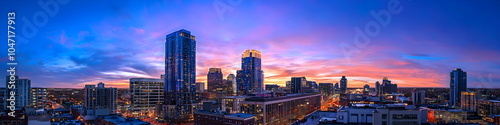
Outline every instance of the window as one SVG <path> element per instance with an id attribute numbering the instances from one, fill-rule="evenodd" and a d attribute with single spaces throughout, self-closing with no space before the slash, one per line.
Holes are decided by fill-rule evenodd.
<path id="1" fill-rule="evenodd" d="M 382 114 L 382 119 L 387 119 L 387 114 Z"/>
<path id="2" fill-rule="evenodd" d="M 416 114 L 393 114 L 393 119 L 417 119 L 418 117 L 418 115 Z"/>

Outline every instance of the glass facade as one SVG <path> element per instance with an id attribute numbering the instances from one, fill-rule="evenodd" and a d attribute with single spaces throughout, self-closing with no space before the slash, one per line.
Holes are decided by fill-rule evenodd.
<path id="1" fill-rule="evenodd" d="M 264 91 L 264 79 L 263 72 L 261 69 L 261 54 L 259 51 L 255 50 L 246 50 L 242 55 L 242 65 L 241 70 L 237 70 L 237 81 L 238 95 L 244 95 L 254 93 L 258 93 L 262 92 L 263 89 Z"/>

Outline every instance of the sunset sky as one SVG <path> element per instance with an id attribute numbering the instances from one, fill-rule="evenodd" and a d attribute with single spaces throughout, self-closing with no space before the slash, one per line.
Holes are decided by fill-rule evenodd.
<path id="1" fill-rule="evenodd" d="M 485 0 L 475 1 L 469 0 L 437 1 L 423 0 L 377 1 L 355 0 L 269 0 L 214 0 L 188 1 L 184 0 L 144 1 L 136 0 L 127 1 L 67 0 L 68 2 L 49 7 L 49 9 L 58 8 L 55 12 L 49 13 L 38 4 L 38 0 L 0 2 L 3 21 L 2 26 L 6 26 L 7 11 L 16 11 L 16 26 L 18 69 L 19 76 L 32 79 L 32 87 L 67 88 L 83 88 L 85 84 L 95 84 L 102 82 L 111 87 L 128 88 L 129 78 L 159 78 L 164 72 L 164 39 L 167 34 L 182 29 L 189 30 L 197 38 L 197 81 L 206 83 L 206 75 L 210 67 L 221 67 L 225 76 L 231 73 L 235 74 L 241 65 L 241 55 L 247 48 L 262 51 L 262 61 L 266 84 L 279 84 L 283 86 L 292 76 L 302 76 L 319 83 L 337 83 L 342 75 L 348 77 L 348 87 L 362 87 L 365 83 L 373 87 L 375 82 L 387 77 L 401 87 L 449 87 L 449 73 L 456 68 L 461 68 L 468 73 L 468 87 L 500 88 L 500 0 Z M 370 41 L 365 44 L 357 44 L 356 29 L 365 30 L 365 26 L 378 21 L 371 13 L 387 12 L 390 7 L 398 4 L 399 13 L 391 13 L 391 19 L 382 26 L 377 22 L 379 32 L 369 37 Z M 2 44 L 1 69 L 7 70 L 7 46 Z M 37 32 L 24 30 L 32 22 Z M 2 39 L 7 39 L 6 28 L 0 32 Z M 368 30 L 375 31 L 373 27 Z"/>

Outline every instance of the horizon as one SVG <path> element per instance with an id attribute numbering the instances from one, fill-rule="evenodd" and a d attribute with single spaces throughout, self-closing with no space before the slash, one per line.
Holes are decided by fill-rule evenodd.
<path id="1" fill-rule="evenodd" d="M 396 8 L 388 8 L 389 1 L 247 1 L 228 3 L 208 0 L 201 1 L 72 1 L 58 6 L 59 10 L 48 17 L 44 25 L 36 26 L 37 31 L 33 35 L 23 32 L 22 27 L 30 24 L 23 21 L 23 16 L 33 23 L 32 15 L 44 11 L 36 2 L 22 1 L 0 1 L 1 5 L 12 5 L 9 9 L 16 10 L 19 36 L 17 45 L 18 77 L 31 79 L 32 86 L 43 86 L 49 88 L 64 86 L 75 88 L 82 88 L 88 84 L 95 85 L 100 82 L 105 83 L 107 87 L 128 88 L 130 78 L 159 78 L 164 72 L 164 44 L 166 35 L 181 29 L 189 30 L 196 38 L 196 82 L 206 82 L 206 76 L 209 68 L 222 68 L 223 78 L 241 68 L 241 54 L 246 50 L 256 49 L 262 53 L 262 66 L 265 84 L 276 84 L 283 86 L 291 77 L 304 76 L 309 80 L 318 83 L 337 83 L 343 75 L 348 78 L 348 88 L 361 87 L 367 83 L 372 89 L 376 81 L 382 81 L 382 77 L 387 77 L 400 88 L 449 88 L 450 72 L 457 67 L 467 72 L 468 88 L 500 88 L 500 58 L 496 58 L 500 53 L 500 16 L 494 12 L 500 12 L 500 1 L 476 1 L 472 3 L 464 0 L 458 1 L 415 1 L 401 0 Z M 0 62 L 9 62 L 5 50 Z M 227 5 L 224 11 L 213 5 Z M 381 14 L 388 14 L 391 18 L 382 18 Z M 2 65 L 2 69 L 6 70 L 8 65 Z M 7 8 L 0 8 L 4 12 L 8 12 Z M 3 51 L 9 46 L 2 46 Z M 0 32 L 7 34 L 6 29 Z M 367 30 L 365 26 L 373 26 Z M 4 82 L 0 87 L 6 87 Z"/>

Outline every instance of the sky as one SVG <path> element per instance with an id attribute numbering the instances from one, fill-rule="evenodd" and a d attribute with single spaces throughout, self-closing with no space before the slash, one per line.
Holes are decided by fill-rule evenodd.
<path id="1" fill-rule="evenodd" d="M 400 87 L 449 87 L 450 72 L 456 68 L 462 68 L 468 74 L 468 88 L 500 88 L 500 7 L 500 1 L 494 0 L 473 1 L 469 0 L 440 1 L 422 0 L 384 0 L 376 1 L 354 0 L 271 0 L 267 1 L 247 0 L 166 0 L 162 1 L 116 0 L 105 1 L 91 0 L 2 0 L 0 11 L 5 14 L 12 11 L 16 12 L 16 43 L 17 73 L 20 77 L 32 79 L 32 87 L 65 88 L 83 88 L 85 84 L 96 84 L 103 81 L 109 87 L 128 88 L 129 78 L 159 78 L 164 72 L 164 40 L 166 35 L 181 29 L 189 30 L 196 38 L 197 44 L 196 48 L 197 82 L 206 82 L 206 75 L 210 67 L 222 68 L 224 76 L 235 73 L 241 66 L 241 54 L 248 49 L 262 51 L 262 63 L 266 84 L 277 84 L 283 86 L 291 77 L 304 76 L 310 81 L 321 83 L 337 83 L 343 75 L 348 78 L 348 87 L 361 87 L 366 84 L 373 87 L 375 82 L 387 77 Z M 2 69 L 7 70 L 7 45 L 3 45 L 0 60 Z M 6 15 L 3 19 L 1 26 L 7 27 Z M 7 30 L 1 30 L 0 34 L 7 34 Z M 7 35 L 1 35 L 1 39 L 7 39 Z"/>

